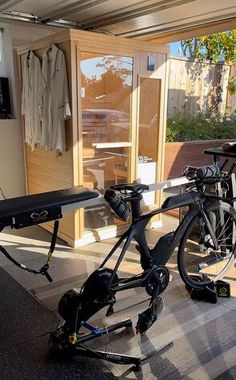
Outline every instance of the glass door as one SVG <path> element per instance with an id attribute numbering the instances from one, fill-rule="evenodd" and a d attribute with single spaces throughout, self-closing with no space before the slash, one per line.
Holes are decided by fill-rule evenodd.
<path id="1" fill-rule="evenodd" d="M 139 113 L 138 132 L 139 136 L 138 153 L 138 177 L 140 182 L 149 185 L 157 182 L 158 176 L 158 157 L 159 135 L 160 102 L 161 80 L 154 78 L 139 76 Z M 143 195 L 143 206 L 149 206 L 156 203 L 156 197 L 155 192 L 150 192 Z"/>
<path id="2" fill-rule="evenodd" d="M 108 55 L 104 55 L 82 51 L 80 60 L 81 80 L 82 129 L 83 147 L 83 183 L 85 187 L 96 189 L 102 194 L 109 186 L 117 183 L 129 181 L 130 171 L 131 129 L 131 98 L 133 86 L 133 58 L 120 56 Z M 104 204 L 86 208 L 84 214 L 84 225 L 85 231 L 103 227 L 110 225 L 117 224 L 113 213 L 110 212 L 110 208 Z"/>

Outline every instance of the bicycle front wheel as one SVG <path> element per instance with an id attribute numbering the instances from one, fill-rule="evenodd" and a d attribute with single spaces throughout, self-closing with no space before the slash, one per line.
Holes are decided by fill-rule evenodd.
<path id="1" fill-rule="evenodd" d="M 181 277 L 187 286 L 196 288 L 200 288 L 218 280 L 222 279 L 227 270 L 233 265 L 235 257 L 236 213 L 232 206 L 224 202 L 219 202 L 208 205 L 205 210 L 206 215 L 216 239 L 218 247 L 213 243 L 212 234 L 209 230 L 209 226 L 200 213 L 195 216 L 187 228 L 179 246 L 178 255 L 178 268 Z"/>

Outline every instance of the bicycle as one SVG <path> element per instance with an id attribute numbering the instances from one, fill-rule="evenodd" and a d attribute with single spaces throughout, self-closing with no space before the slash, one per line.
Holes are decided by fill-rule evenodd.
<path id="1" fill-rule="evenodd" d="M 130 227 L 118 240 L 98 269 L 91 274 L 79 290 L 75 289 L 70 290 L 63 295 L 58 306 L 58 311 L 65 322 L 50 336 L 49 343 L 51 347 L 81 352 L 81 343 L 87 340 L 103 334 L 108 330 L 94 328 L 86 321 L 104 307 L 108 307 L 107 315 L 113 314 L 113 307 L 116 302 L 115 296 L 117 292 L 137 287 L 144 287 L 150 299 L 150 304 L 147 310 L 139 314 L 136 329 L 138 333 L 143 333 L 149 329 L 156 320 L 162 309 L 163 305 L 161 295 L 169 284 L 169 271 L 165 266 L 176 247 L 180 247 L 177 254 L 179 274 L 187 286 L 200 289 L 213 283 L 222 277 L 229 268 L 235 257 L 235 231 L 236 213 L 231 204 L 234 199 L 222 198 L 217 195 L 205 193 L 205 184 L 227 183 L 228 173 L 223 172 L 223 166 L 212 165 L 207 167 L 195 168 L 188 168 L 185 173 L 187 177 L 191 177 L 190 189 L 183 194 L 168 197 L 160 208 L 142 215 L 140 204 L 143 192 L 149 189 L 147 185 L 135 183 L 131 184 L 120 184 L 112 186 L 107 190 L 104 196 L 112 209 L 120 219 L 125 220 L 131 215 Z M 145 228 L 152 217 L 161 213 L 169 211 L 183 206 L 188 206 L 188 211 L 175 231 L 160 238 L 153 248 L 149 248 L 146 237 Z M 135 276 L 119 278 L 118 269 L 132 240 L 137 242 L 136 248 L 140 255 L 141 273 Z M 113 269 L 104 267 L 123 242 L 124 244 Z M 115 356 L 100 352 L 104 359 L 121 363 L 124 358 L 118 360 Z M 109 331 L 132 324 L 131 320 L 109 327 Z M 93 332 L 83 337 L 79 336 L 79 331 L 84 326 Z M 87 357 L 92 353 L 85 352 Z M 84 349 L 81 354 L 85 355 Z M 136 358 L 132 358 L 134 363 Z"/>
<path id="2" fill-rule="evenodd" d="M 233 163 L 229 172 L 222 172 L 227 161 L 220 168 L 217 164 L 198 168 L 186 167 L 185 172 L 186 177 L 192 181 L 188 187 L 188 191 L 184 194 L 168 197 L 160 208 L 141 216 L 140 209 L 141 193 L 147 186 L 140 185 L 141 189 L 135 190 L 135 185 L 116 185 L 109 188 L 123 194 L 123 203 L 131 202 L 132 219 L 130 228 L 118 241 L 116 245 L 101 265 L 103 267 L 127 235 L 127 246 L 130 242 L 133 237 L 139 243 L 136 247 L 140 254 L 141 258 L 140 262 L 143 270 L 147 270 L 152 264 L 159 265 L 165 265 L 175 249 L 179 244 L 177 257 L 179 274 L 187 286 L 204 287 L 221 279 L 231 265 L 235 255 L 235 223 L 236 213 L 232 205 L 236 199 L 219 196 L 217 188 L 215 194 L 205 192 L 205 185 L 213 186 L 222 182 L 227 187 L 228 179 L 235 167 L 235 163 Z M 189 206 L 188 212 L 174 233 L 168 234 L 159 240 L 154 248 L 149 249 L 144 230 L 151 218 L 156 215 L 182 206 Z M 123 211 L 117 212 L 117 204 L 122 202 L 118 199 L 109 200 L 111 208 L 122 219 L 126 219 L 127 207 L 123 204 Z M 165 255 L 160 250 L 164 239 L 166 245 Z M 195 250 L 199 249 L 198 253 L 193 251 L 193 244 Z M 198 280 L 201 273 L 201 281 Z M 124 246 L 124 254 L 126 249 Z"/>

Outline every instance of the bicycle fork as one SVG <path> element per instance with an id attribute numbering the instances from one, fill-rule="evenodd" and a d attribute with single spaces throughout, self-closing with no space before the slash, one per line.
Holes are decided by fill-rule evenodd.
<path id="1" fill-rule="evenodd" d="M 200 213 L 202 216 L 204 221 L 207 228 L 207 233 L 209 233 L 210 237 L 211 241 L 212 239 L 212 244 L 213 244 L 212 248 L 215 248 L 217 250 L 219 249 L 219 245 L 216 237 L 215 232 L 213 229 L 212 225 L 205 211 L 204 210 L 203 206 L 201 204 Z M 224 220 L 223 222 L 223 215 L 220 215 L 220 222 L 223 227 Z"/>

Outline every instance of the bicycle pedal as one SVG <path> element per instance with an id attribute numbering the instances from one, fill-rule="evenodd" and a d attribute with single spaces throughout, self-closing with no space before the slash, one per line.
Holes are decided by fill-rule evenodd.
<path id="1" fill-rule="evenodd" d="M 138 319 L 136 327 L 136 333 L 142 334 L 146 332 L 153 324 L 157 319 L 163 308 L 163 299 L 159 296 L 156 301 L 155 299 L 155 304 L 151 306 L 143 312 L 138 315 Z"/>
<path id="2" fill-rule="evenodd" d="M 108 309 L 107 310 L 106 315 L 107 317 L 113 314 L 114 314 L 114 310 L 113 305 L 109 305 Z"/>

